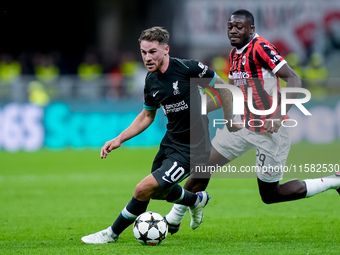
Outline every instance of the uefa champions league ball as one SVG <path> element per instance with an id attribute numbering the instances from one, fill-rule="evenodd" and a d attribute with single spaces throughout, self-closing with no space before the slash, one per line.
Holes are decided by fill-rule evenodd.
<path id="1" fill-rule="evenodd" d="M 158 245 L 166 238 L 168 231 L 168 226 L 166 222 L 163 217 L 159 214 L 154 212 L 149 211 L 142 214 L 137 217 L 133 225 L 133 232 L 136 240 L 142 244 L 154 246 L 154 245 Z"/>

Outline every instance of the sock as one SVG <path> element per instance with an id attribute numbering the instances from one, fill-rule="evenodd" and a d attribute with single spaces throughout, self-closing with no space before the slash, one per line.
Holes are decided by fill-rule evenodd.
<path id="1" fill-rule="evenodd" d="M 188 206 L 178 204 L 174 204 L 172 208 L 169 213 L 165 216 L 168 223 L 175 225 L 178 225 L 182 220 L 187 210 Z"/>
<path id="2" fill-rule="evenodd" d="M 122 211 L 115 221 L 111 227 L 114 234 L 118 235 L 124 231 L 127 227 L 131 225 L 138 216 L 146 211 L 149 201 L 140 201 L 132 197 L 132 198 L 127 205 Z"/>
<path id="3" fill-rule="evenodd" d="M 304 180 L 304 181 L 306 185 L 307 192 L 306 197 L 310 197 L 314 195 L 318 194 L 325 191 L 329 189 L 336 189 L 340 187 L 340 177 L 334 175 L 329 177 L 314 179 L 308 179 Z"/>
<path id="4" fill-rule="evenodd" d="M 200 197 L 196 194 L 188 191 L 184 189 L 179 185 L 175 185 L 177 186 L 174 186 L 166 198 L 166 201 L 188 206 L 194 206 L 199 198 Z"/>

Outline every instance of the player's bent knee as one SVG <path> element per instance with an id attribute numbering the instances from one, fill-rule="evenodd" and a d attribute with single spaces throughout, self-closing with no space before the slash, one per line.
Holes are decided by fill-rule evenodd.
<path id="1" fill-rule="evenodd" d="M 272 204 L 278 202 L 278 200 L 275 194 L 274 195 L 270 194 L 272 195 L 265 194 L 261 194 L 261 198 L 264 203 L 267 204 Z"/>
<path id="2" fill-rule="evenodd" d="M 162 188 L 161 190 L 160 186 L 156 185 L 153 183 L 143 182 L 143 181 L 136 185 L 134 193 L 134 197 L 139 200 L 144 201 L 152 198 L 153 199 L 163 199 L 164 195 L 162 193 Z"/>
<path id="3" fill-rule="evenodd" d="M 278 194 L 279 181 L 275 182 L 272 183 L 263 181 L 259 179 L 258 178 L 259 191 L 262 201 L 266 204 L 270 204 L 274 203 L 279 202 L 280 198 L 280 194 Z"/>
<path id="4" fill-rule="evenodd" d="M 150 199 L 151 198 L 153 194 L 152 189 L 153 188 L 148 185 L 145 185 L 145 184 L 141 182 L 142 183 L 137 184 L 135 188 L 134 195 L 135 198 L 142 201 L 146 199 Z"/>
<path id="5" fill-rule="evenodd" d="M 263 191 L 261 192 L 260 190 L 260 194 L 262 201 L 266 204 L 271 204 L 276 203 L 281 201 L 281 197 L 277 190 L 278 189 L 270 189 L 272 190 Z"/>

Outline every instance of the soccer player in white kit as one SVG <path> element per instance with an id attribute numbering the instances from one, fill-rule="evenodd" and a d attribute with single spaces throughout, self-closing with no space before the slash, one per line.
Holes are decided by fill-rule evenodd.
<path id="1" fill-rule="evenodd" d="M 245 126 L 239 124 L 240 131 L 230 133 L 227 127 L 217 131 L 212 143 L 213 147 L 208 165 L 218 165 L 222 166 L 242 155 L 249 150 L 255 148 L 256 154 L 257 178 L 260 194 L 263 202 L 268 204 L 299 199 L 309 197 L 329 189 L 336 189 L 339 193 L 340 181 L 340 172 L 326 178 L 309 179 L 303 180 L 294 179 L 283 183 L 279 183 L 283 177 L 283 171 L 290 147 L 290 128 L 282 125 L 290 116 L 281 114 L 279 77 L 287 82 L 287 87 L 301 87 L 301 81 L 297 75 L 280 55 L 276 47 L 255 33 L 254 18 L 249 11 L 242 9 L 234 12 L 228 22 L 228 36 L 232 46 L 234 46 L 229 55 L 230 66 L 229 79 L 231 83 L 242 90 L 244 97 L 244 114 L 241 118 Z M 186 211 L 186 207 L 175 204 L 170 212 L 165 216 L 169 224 L 169 232 L 174 233 L 178 231 L 180 223 Z M 211 175 L 196 178 L 192 174 L 185 184 L 184 188 L 192 192 L 206 189 Z M 277 88 L 277 108 L 272 114 L 264 115 L 257 115 L 252 113 L 247 104 L 248 100 L 252 100 L 253 107 L 258 110 L 269 110 L 273 104 L 273 92 Z M 287 98 L 292 99 L 297 97 L 296 93 L 287 94 Z M 252 88 L 252 98 L 248 98 L 248 88 Z M 287 105 L 287 112 L 291 106 L 291 105 Z"/>

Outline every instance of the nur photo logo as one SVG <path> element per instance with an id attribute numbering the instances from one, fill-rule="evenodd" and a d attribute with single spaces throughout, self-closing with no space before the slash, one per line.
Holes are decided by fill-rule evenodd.
<path id="1" fill-rule="evenodd" d="M 217 106 L 216 97 L 222 106 L 222 101 L 215 89 L 220 89 L 229 89 L 233 97 L 232 107 L 233 115 L 245 115 L 245 105 L 253 115 L 258 117 L 265 116 L 269 116 L 277 110 L 279 105 L 281 106 L 281 115 L 285 116 L 287 113 L 287 105 L 295 105 L 303 114 L 308 116 L 312 115 L 303 105 L 311 99 L 311 95 L 310 91 L 304 88 L 286 87 L 281 88 L 281 94 L 279 96 L 277 87 L 274 87 L 271 92 L 272 102 L 269 109 L 257 109 L 253 100 L 248 100 L 245 103 L 245 98 L 244 94 L 240 88 L 236 86 L 227 84 L 215 84 L 215 88 L 205 85 L 205 88 L 200 89 L 205 92 L 201 96 L 201 104 L 202 102 L 201 112 L 202 116 L 207 114 L 207 108 L 208 94 Z M 247 121 L 248 126 L 253 127 L 261 127 L 265 124 L 263 120 L 254 118 Z M 286 119 L 281 122 L 282 126 L 290 127 L 294 127 L 298 125 L 297 121 L 293 119 Z M 225 125 L 230 120 L 222 119 L 213 119 L 213 126 L 221 124 Z M 253 99 L 253 91 L 251 87 L 246 88 L 246 97 L 249 99 Z M 286 96 L 290 93 L 297 93 L 305 97 L 295 98 L 293 99 Z M 266 121 L 272 123 L 279 120 L 279 119 L 266 118 Z M 245 120 L 232 123 L 231 124 L 239 124 L 246 125 Z"/>

